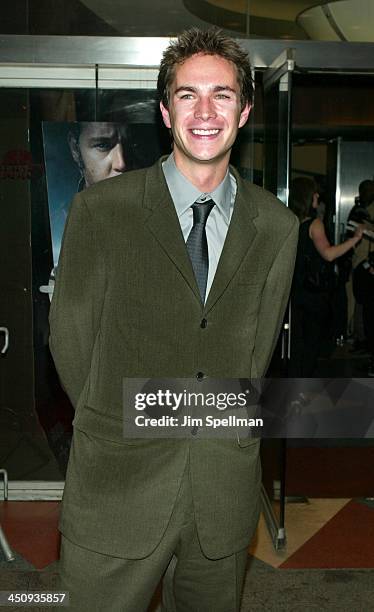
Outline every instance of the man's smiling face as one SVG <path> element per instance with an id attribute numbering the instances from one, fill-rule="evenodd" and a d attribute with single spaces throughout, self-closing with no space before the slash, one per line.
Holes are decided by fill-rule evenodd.
<path id="1" fill-rule="evenodd" d="M 182 170 L 184 164 L 215 164 L 228 163 L 232 146 L 235 141 L 238 129 L 246 123 L 250 110 L 248 102 L 241 110 L 240 91 L 236 68 L 231 62 L 217 55 L 198 54 L 188 58 L 183 64 L 175 66 L 175 75 L 169 91 L 169 107 L 167 108 L 161 103 L 160 107 L 165 125 L 172 130 L 174 142 L 174 154 L 176 163 Z"/>

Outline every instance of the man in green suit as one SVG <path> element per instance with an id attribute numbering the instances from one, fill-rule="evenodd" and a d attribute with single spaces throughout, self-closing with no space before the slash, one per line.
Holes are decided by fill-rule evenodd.
<path id="1" fill-rule="evenodd" d="M 248 544 L 258 522 L 261 475 L 258 440 L 249 438 L 203 440 L 198 436 L 182 439 L 124 438 L 122 431 L 122 386 L 124 378 L 261 378 L 266 372 L 279 332 L 290 288 L 298 232 L 298 220 L 272 195 L 242 179 L 228 161 L 239 128 L 246 123 L 251 107 L 252 83 L 248 56 L 234 41 L 215 29 L 204 32 L 195 29 L 184 32 L 164 53 L 158 81 L 162 118 L 174 137 L 173 153 L 148 169 L 131 172 L 103 182 L 78 194 L 73 202 L 64 237 L 50 317 L 51 349 L 60 378 L 76 409 L 73 440 L 67 474 L 60 527 L 62 534 L 61 566 L 62 586 L 69 591 L 74 610 L 144 612 L 160 579 L 166 573 L 169 582 L 163 610 L 183 612 L 233 612 L 239 610 Z"/>

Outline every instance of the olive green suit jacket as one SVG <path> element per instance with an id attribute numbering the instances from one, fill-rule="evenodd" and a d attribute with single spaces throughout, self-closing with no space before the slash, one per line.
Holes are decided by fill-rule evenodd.
<path id="1" fill-rule="evenodd" d="M 261 475 L 257 441 L 252 439 L 208 440 L 197 439 L 171 440 L 124 439 L 122 431 L 122 386 L 124 378 L 192 378 L 199 371 L 212 378 L 258 378 L 265 374 L 278 336 L 290 289 L 298 234 L 298 222 L 292 213 L 271 194 L 241 179 L 232 167 L 238 186 L 233 214 L 215 277 L 206 304 L 202 304 L 176 213 L 163 174 L 160 161 L 151 168 L 127 173 L 100 183 L 75 196 L 66 226 L 50 315 L 50 346 L 61 381 L 76 409 L 73 440 L 64 493 L 60 529 L 70 540 L 92 550 L 128 559 L 145 558 L 156 548 L 168 524 L 188 456 L 197 529 L 203 552 L 210 558 L 224 557 L 247 546 L 257 524 Z M 205 317 L 207 326 L 199 325 Z"/>

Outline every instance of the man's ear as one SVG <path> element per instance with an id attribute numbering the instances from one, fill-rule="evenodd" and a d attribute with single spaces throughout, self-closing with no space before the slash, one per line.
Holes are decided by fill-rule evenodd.
<path id="1" fill-rule="evenodd" d="M 164 123 L 167 128 L 171 129 L 170 115 L 168 109 L 164 106 L 162 102 L 160 102 L 160 108 L 162 116 Z"/>
<path id="2" fill-rule="evenodd" d="M 237 126 L 240 128 L 244 126 L 247 121 L 252 108 L 252 106 L 248 101 L 240 113 L 239 125 Z"/>

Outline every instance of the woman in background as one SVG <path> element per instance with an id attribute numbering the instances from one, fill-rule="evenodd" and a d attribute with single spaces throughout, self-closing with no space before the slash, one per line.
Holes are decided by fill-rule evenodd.
<path id="1" fill-rule="evenodd" d="M 290 377 L 313 377 L 323 338 L 327 330 L 330 318 L 332 295 L 334 288 L 335 274 L 332 262 L 353 248 L 361 238 L 363 229 L 359 226 L 352 237 L 338 245 L 331 245 L 327 238 L 323 222 L 317 215 L 319 195 L 316 183 L 313 179 L 306 177 L 299 177 L 292 180 L 289 202 L 290 209 L 298 216 L 300 223 L 298 247 L 291 296 L 291 356 L 288 373 Z"/>

